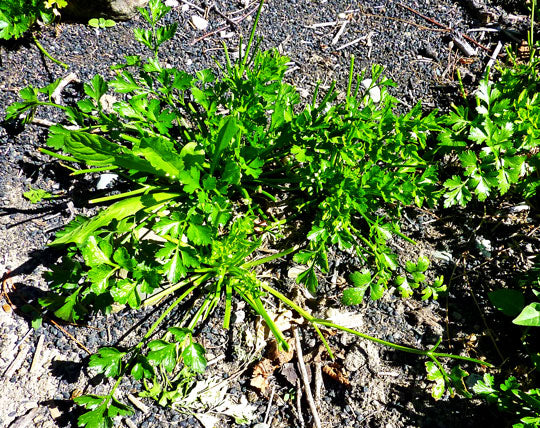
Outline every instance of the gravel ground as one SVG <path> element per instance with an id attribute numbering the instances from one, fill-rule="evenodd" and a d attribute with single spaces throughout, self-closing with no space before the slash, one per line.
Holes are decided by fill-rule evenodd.
<path id="1" fill-rule="evenodd" d="M 77 213 L 90 213 L 84 195 L 97 184 L 90 179 L 74 181 L 58 163 L 36 151 L 44 142 L 47 130 L 33 125 L 22 131 L 6 123 L 0 130 L 0 275 L 14 272 L 4 285 L 13 289 L 8 295 L 18 310 L 10 310 L 4 295 L 0 316 L 0 426 L 75 427 L 78 411 L 69 399 L 79 394 L 106 391 L 107 382 L 87 371 L 88 352 L 107 345 L 127 345 L 158 315 L 151 311 L 121 311 L 113 315 L 92 317 L 84 327 L 45 324 L 37 331 L 32 330 L 20 307 L 43 292 L 42 267 L 59 256 L 45 247 L 55 231 Z M 484 26 L 479 15 L 464 5 L 470 2 L 443 0 L 393 2 L 389 0 L 342 2 L 338 0 L 271 0 L 264 9 L 259 27 L 264 47 L 277 47 L 293 61 L 288 77 L 307 98 L 319 79 L 325 87 L 335 78 L 342 87 L 347 76 L 350 54 L 356 55 L 358 68 L 382 64 L 388 77 L 396 82 L 395 94 L 405 109 L 422 99 L 425 107 L 445 110 L 457 95 L 456 70 L 460 69 L 467 89 L 473 88 L 490 55 L 478 47 L 477 54 L 469 58 L 452 41 L 452 35 L 409 10 L 405 5 L 459 32 Z M 402 258 L 421 253 L 434 257 L 434 270 L 451 278 L 455 262 L 467 253 L 470 275 L 457 275 L 447 299 L 437 303 L 407 302 L 389 295 L 354 310 L 353 322 L 363 331 L 391 341 L 421 347 L 431 345 L 439 335 L 451 338 L 452 351 L 498 359 L 486 338 L 486 324 L 491 318 L 488 312 L 482 320 L 469 290 L 503 283 L 527 266 L 521 259 L 538 252 L 537 217 L 528 211 L 515 214 L 508 207 L 488 206 L 489 217 L 473 208 L 466 219 L 459 210 L 429 213 L 411 209 L 405 218 L 404 230 L 420 243 L 415 248 L 402 241 L 394 243 Z M 335 370 L 342 378 L 324 375 L 319 410 L 324 427 L 473 427 L 481 421 L 489 426 L 507 426 L 499 413 L 479 401 L 455 399 L 432 400 L 427 391 L 423 361 L 339 334 L 330 338 L 337 355 Z M 253 414 L 247 426 L 300 427 L 296 401 L 297 388 L 283 365 L 270 378 L 274 394 L 260 394 L 250 386 L 254 363 L 264 356 L 249 340 L 257 324 L 247 309 L 239 305 L 234 329 L 223 331 L 217 314 L 197 334 L 215 361 L 204 378 L 223 383 L 224 405 L 210 408 L 220 419 L 218 426 L 235 425 L 230 415 L 241 408 Z M 98 73 L 111 78 L 110 66 L 143 49 L 132 38 L 132 28 L 142 25 L 137 18 L 100 31 L 79 23 L 62 24 L 42 30 L 40 41 L 53 56 L 67 63 L 82 82 Z M 188 24 L 195 7 L 181 7 L 182 1 L 167 18 L 180 24 L 176 38 L 161 51 L 164 62 L 190 72 L 214 66 L 213 58 L 221 59 L 223 37 L 234 51 L 240 34 L 247 36 L 251 20 L 247 16 L 233 32 L 229 28 L 208 36 Z M 43 86 L 68 72 L 43 57 L 30 39 L 0 44 L 0 117 L 7 105 L 17 100 L 17 92 L 28 85 Z M 205 408 L 193 405 L 180 412 L 161 408 L 144 399 L 149 412 L 140 411 L 122 423 L 127 427 L 200 426 Z M 68 194 L 51 203 L 32 205 L 21 195 L 31 187 Z M 342 281 L 354 268 L 343 255 L 334 254 L 328 282 Z M 324 317 L 340 312 L 339 296 L 331 293 L 313 303 Z M 253 9 L 240 1 L 216 2 L 221 12 L 237 17 Z M 491 50 L 499 40 L 508 43 L 502 33 L 468 33 Z M 315 356 L 320 345 L 310 330 L 303 333 L 304 354 Z M 287 267 L 276 264 L 276 284 L 285 289 L 293 289 L 293 281 L 287 278 Z M 502 259 L 484 255 L 475 244 L 489 239 Z M 225 27 L 222 17 L 210 11 L 208 32 Z M 136 394 L 140 387 L 126 380 L 118 395 Z M 80 88 L 75 83 L 64 91 L 64 102 L 76 96 Z M 312 424 L 306 402 L 300 404 L 307 426 Z M 500 340 L 515 340 L 513 331 L 504 331 Z M 485 295 L 479 289 L 477 303 L 485 305 Z M 54 120 L 52 112 L 42 112 L 42 119 Z M 440 256 L 450 254 L 451 262 Z"/>

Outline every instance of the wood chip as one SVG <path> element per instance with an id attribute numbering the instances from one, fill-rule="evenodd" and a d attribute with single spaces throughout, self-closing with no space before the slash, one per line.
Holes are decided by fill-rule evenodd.
<path id="1" fill-rule="evenodd" d="M 131 403 L 145 414 L 148 414 L 150 410 L 148 406 L 146 406 L 143 402 L 133 395 L 132 394 L 128 394 L 127 398 Z"/>
<path id="2" fill-rule="evenodd" d="M 45 338 L 43 334 L 42 333 L 39 337 L 34 354 L 30 370 L 30 374 L 35 374 L 41 366 L 42 358 L 41 360 L 41 355 Z"/>
<path id="3" fill-rule="evenodd" d="M 125 418 L 123 421 L 125 425 L 129 428 L 137 428 L 137 426 L 134 422 L 129 419 Z"/>
<path id="4" fill-rule="evenodd" d="M 51 417 L 56 420 L 57 419 L 62 415 L 58 408 L 56 407 L 52 407 L 49 409 Z"/>

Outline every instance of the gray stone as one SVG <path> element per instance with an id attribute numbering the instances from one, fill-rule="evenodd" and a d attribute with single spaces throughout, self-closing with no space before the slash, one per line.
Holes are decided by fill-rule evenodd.
<path id="1" fill-rule="evenodd" d="M 109 18 L 122 20 L 131 18 L 137 11 L 137 7 L 145 7 L 149 0 L 95 0 L 91 2 L 87 0 L 70 0 L 66 8 L 62 9 L 62 15 L 72 19 L 87 19 L 99 17 Z"/>

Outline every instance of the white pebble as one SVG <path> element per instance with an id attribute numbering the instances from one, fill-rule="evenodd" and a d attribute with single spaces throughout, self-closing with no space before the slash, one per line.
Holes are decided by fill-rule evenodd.
<path id="1" fill-rule="evenodd" d="M 201 30 L 205 30 L 208 26 L 209 24 L 207 20 L 197 15 L 193 15 L 191 18 L 193 24 L 197 29 Z"/>

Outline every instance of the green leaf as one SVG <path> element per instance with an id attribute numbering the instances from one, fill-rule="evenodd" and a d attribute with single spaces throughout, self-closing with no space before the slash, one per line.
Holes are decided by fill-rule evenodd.
<path id="1" fill-rule="evenodd" d="M 524 306 L 525 301 L 523 293 L 519 291 L 510 289 L 498 289 L 488 293 L 488 297 L 491 302 L 495 307 L 506 315 L 514 317 L 519 314 L 522 310 Z"/>
<path id="2" fill-rule="evenodd" d="M 85 83 L 83 87 L 86 94 L 95 101 L 97 106 L 101 109 L 101 105 L 99 102 L 102 96 L 107 92 L 108 86 L 107 82 L 97 73 L 91 80 L 90 84 Z"/>
<path id="3" fill-rule="evenodd" d="M 429 268 L 430 262 L 428 258 L 424 256 L 419 256 L 417 263 L 417 271 L 420 272 L 424 272 Z"/>
<path id="4" fill-rule="evenodd" d="M 115 282 L 113 289 L 111 287 L 110 293 L 115 301 L 121 304 L 129 304 L 130 308 L 136 309 L 140 307 L 141 301 L 141 297 L 138 291 L 138 283 L 128 278 Z"/>
<path id="5" fill-rule="evenodd" d="M 30 188 L 30 190 L 26 192 L 23 193 L 23 196 L 27 199 L 33 204 L 39 203 L 42 199 L 49 199 L 53 197 L 54 196 L 50 193 L 44 190 L 40 189 L 36 189 Z"/>
<path id="6" fill-rule="evenodd" d="M 182 344 L 186 337 L 190 337 L 192 333 L 191 329 L 175 327 L 171 327 L 167 329 L 174 337 L 175 341 L 181 344 Z"/>
<path id="7" fill-rule="evenodd" d="M 142 210 L 150 211 L 160 206 L 166 201 L 174 198 L 180 195 L 173 193 L 164 193 L 154 193 L 150 195 L 140 196 L 128 198 L 115 203 L 107 208 L 91 219 L 84 220 L 76 227 L 68 232 L 56 238 L 50 245 L 58 245 L 70 243 L 82 244 L 98 229 L 109 224 L 114 220 L 119 220 L 134 215 Z"/>
<path id="8" fill-rule="evenodd" d="M 214 174 L 213 173 L 220 159 L 222 153 L 231 143 L 231 142 L 237 133 L 239 128 L 234 117 L 229 116 L 221 120 L 219 133 L 218 134 L 213 153 L 211 155 L 211 161 L 210 174 Z"/>
<path id="9" fill-rule="evenodd" d="M 196 343 L 190 342 L 182 352 L 182 357 L 185 364 L 192 370 L 198 373 L 202 373 L 206 370 L 207 361 L 204 355 L 205 354 L 205 350 L 200 344 Z"/>
<path id="10" fill-rule="evenodd" d="M 295 254 L 293 257 L 294 262 L 302 264 L 307 264 L 312 258 L 315 253 L 316 252 L 311 251 L 303 250 Z"/>
<path id="11" fill-rule="evenodd" d="M 102 405 L 93 410 L 83 414 L 78 418 L 78 427 L 95 428 L 113 428 L 113 422 L 111 418 L 106 415 L 107 407 L 107 403 L 103 403 Z"/>
<path id="12" fill-rule="evenodd" d="M 383 284 L 380 282 L 372 282 L 370 285 L 370 296 L 372 300 L 377 300 L 381 298 L 383 296 L 385 288 Z"/>
<path id="13" fill-rule="evenodd" d="M 69 296 L 64 298 L 63 304 L 61 307 L 54 311 L 55 316 L 59 318 L 67 321 L 74 322 L 80 318 L 75 308 L 78 306 L 79 293 L 81 289 L 80 286 L 74 293 Z"/>
<path id="14" fill-rule="evenodd" d="M 413 291 L 411 285 L 408 280 L 405 276 L 398 276 L 396 279 L 396 285 L 398 286 L 397 288 L 403 298 L 408 298 L 412 296 L 413 295 Z"/>
<path id="15" fill-rule="evenodd" d="M 109 280 L 111 277 L 117 270 L 116 268 L 106 265 L 102 265 L 91 268 L 88 272 L 88 279 L 91 283 L 91 291 L 97 295 L 103 294 L 109 287 Z"/>
<path id="16" fill-rule="evenodd" d="M 110 258 L 112 254 L 113 249 L 110 243 L 105 240 L 100 239 L 98 244 L 98 241 L 94 235 L 88 237 L 81 251 L 87 265 L 93 267 L 105 264 L 111 264 Z"/>
<path id="17" fill-rule="evenodd" d="M 222 174 L 222 179 L 226 182 L 230 184 L 235 185 L 239 184 L 242 176 L 241 170 L 237 163 L 231 161 L 227 161 L 224 170 Z"/>
<path id="18" fill-rule="evenodd" d="M 361 304 L 367 288 L 367 285 L 363 287 L 356 287 L 348 288 L 343 291 L 342 302 L 343 304 L 349 306 L 354 305 Z"/>
<path id="19" fill-rule="evenodd" d="M 156 45 L 158 46 L 174 37 L 175 34 L 177 30 L 178 25 L 179 24 L 175 23 L 173 24 L 167 25 L 156 29 Z"/>
<path id="20" fill-rule="evenodd" d="M 540 303 L 536 302 L 530 304 L 524 308 L 520 314 L 512 321 L 515 324 L 525 326 L 532 326 L 536 327 L 540 326 Z"/>
<path id="21" fill-rule="evenodd" d="M 117 76 L 117 79 L 110 81 L 109 85 L 114 88 L 117 92 L 121 93 L 125 93 L 134 92 L 142 89 L 129 72 L 124 71 Z M 137 30 L 135 30 L 135 34 L 137 35 Z"/>
<path id="22" fill-rule="evenodd" d="M 193 167 L 188 171 L 185 170 L 180 172 L 178 177 L 180 182 L 184 184 L 184 191 L 188 193 L 193 193 L 198 190 L 201 189 L 200 184 L 200 171 L 195 167 Z"/>
<path id="23" fill-rule="evenodd" d="M 107 413 L 110 418 L 113 418 L 117 416 L 124 416 L 133 414 L 133 411 L 131 407 L 118 401 L 116 398 L 112 397 Z"/>
<path id="24" fill-rule="evenodd" d="M 177 345 L 163 340 L 155 340 L 148 343 L 148 347 L 150 351 L 147 356 L 148 360 L 157 366 L 162 365 L 165 370 L 169 372 L 173 371 L 176 365 L 177 357 Z"/>
<path id="25" fill-rule="evenodd" d="M 188 225 L 187 234 L 188 239 L 196 245 L 209 245 L 212 241 L 212 232 L 210 227 L 192 223 Z"/>
<path id="26" fill-rule="evenodd" d="M 137 360 L 133 366 L 131 370 L 131 374 L 134 379 L 138 380 L 145 379 L 149 379 L 153 377 L 155 373 L 153 367 L 149 363 L 145 357 L 138 356 Z"/>
<path id="27" fill-rule="evenodd" d="M 436 400 L 440 399 L 443 395 L 445 391 L 445 383 L 443 375 L 435 363 L 431 361 L 425 363 L 427 374 L 427 378 L 432 381 L 434 381 L 434 385 L 432 387 L 431 393 L 432 397 Z"/>
<path id="28" fill-rule="evenodd" d="M 124 352 L 120 352 L 115 348 L 109 347 L 105 347 L 99 349 L 98 353 L 91 356 L 90 358 L 89 367 L 96 368 L 98 372 L 103 374 L 108 377 L 116 377 L 121 373 L 122 369 L 122 358 L 127 354 Z"/>
<path id="29" fill-rule="evenodd" d="M 315 273 L 313 268 L 307 268 L 304 272 L 300 273 L 296 279 L 296 282 L 300 284 L 304 284 L 309 291 L 313 294 L 315 294 L 317 290 L 318 286 L 318 281 Z"/>
<path id="30" fill-rule="evenodd" d="M 173 284 L 177 282 L 187 274 L 187 270 L 183 263 L 180 251 L 178 247 L 176 247 L 173 253 L 171 258 L 164 265 L 164 273 L 168 281 Z"/>
<path id="31" fill-rule="evenodd" d="M 483 378 L 483 380 L 478 380 L 472 388 L 475 393 L 481 395 L 485 396 L 493 394 L 498 391 L 494 388 L 494 379 L 493 375 L 486 373 Z"/>
<path id="32" fill-rule="evenodd" d="M 364 272 L 355 272 L 350 275 L 350 278 L 353 283 L 355 287 L 367 287 L 372 280 L 372 278 L 371 273 L 370 273 L 366 271 Z"/>

